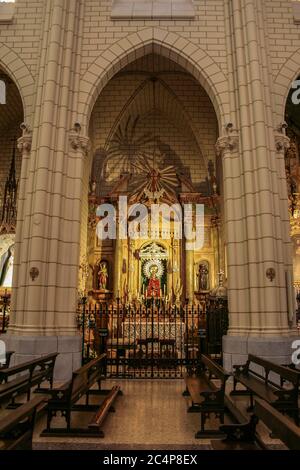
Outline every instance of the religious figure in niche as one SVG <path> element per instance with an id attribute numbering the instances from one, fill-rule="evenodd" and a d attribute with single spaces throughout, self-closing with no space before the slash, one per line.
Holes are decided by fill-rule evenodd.
<path id="1" fill-rule="evenodd" d="M 167 285 L 167 271 L 168 257 L 166 249 L 155 243 L 151 243 L 140 250 L 139 256 L 142 261 L 141 271 L 142 279 L 141 278 L 142 293 L 144 297 L 149 299 L 154 298 L 160 300 L 163 296 L 165 297 Z"/>
<path id="2" fill-rule="evenodd" d="M 198 280 L 198 285 L 199 291 L 208 291 L 209 289 L 209 267 L 207 262 L 201 262 L 199 266 L 199 270 L 197 274 Z"/>
<path id="3" fill-rule="evenodd" d="M 108 267 L 107 262 L 104 261 L 100 263 L 98 273 L 98 284 L 99 290 L 107 290 L 108 280 Z"/>
<path id="4" fill-rule="evenodd" d="M 158 273 L 158 267 L 154 264 L 150 269 L 150 276 L 147 289 L 147 297 L 154 297 L 156 298 L 161 297 L 161 288 L 160 279 L 157 277 Z"/>

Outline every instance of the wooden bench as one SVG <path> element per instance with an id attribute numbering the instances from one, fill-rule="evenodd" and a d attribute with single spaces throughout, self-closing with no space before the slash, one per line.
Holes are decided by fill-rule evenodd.
<path id="1" fill-rule="evenodd" d="M 253 415 L 249 417 L 248 415 L 243 413 L 236 405 L 228 395 L 225 395 L 224 403 L 227 413 L 231 416 L 232 423 L 220 426 L 220 431 L 224 434 L 225 438 L 221 440 L 212 440 L 212 446 L 214 450 L 260 450 L 266 448 L 256 433 L 256 426 L 258 421 L 257 417 Z"/>
<path id="2" fill-rule="evenodd" d="M 191 405 L 188 409 L 188 413 L 200 413 L 200 431 L 195 434 L 196 439 L 207 438 L 214 436 L 223 437 L 219 430 L 209 430 L 205 429 L 205 423 L 212 413 L 219 419 L 222 424 L 224 423 L 225 406 L 224 402 L 226 382 L 229 376 L 222 367 L 212 361 L 209 357 L 202 355 L 201 358 L 201 370 L 198 376 L 185 376 L 186 390 L 183 395 L 191 398 Z M 218 384 L 214 383 L 217 379 Z"/>
<path id="3" fill-rule="evenodd" d="M 13 411 L 0 420 L 0 450 L 32 450 L 32 438 L 36 415 L 38 408 L 43 405 L 45 398 L 41 397 L 35 397 L 33 400 L 23 405 L 16 410 Z"/>
<path id="4" fill-rule="evenodd" d="M 300 450 L 300 429 L 291 421 L 285 416 L 271 406 L 265 401 L 255 397 L 254 413 L 272 432 L 273 435 L 277 437 L 291 450 Z"/>
<path id="5" fill-rule="evenodd" d="M 300 394 L 300 371 L 296 366 L 295 364 L 291 363 L 286 365 L 284 364 L 282 364 L 282 367 L 285 367 L 294 371 L 298 374 L 299 374 L 299 385 L 298 394 Z M 281 387 L 283 387 L 286 382 L 287 381 L 283 378 L 281 378 Z"/>
<path id="6" fill-rule="evenodd" d="M 101 390 L 101 383 L 106 365 L 106 353 L 102 355 L 86 364 L 75 372 L 73 372 L 72 379 L 61 387 L 51 391 L 51 398 L 48 402 L 47 411 L 47 428 L 42 432 L 41 436 L 53 436 L 84 437 L 95 436 L 104 438 L 104 432 L 100 429 L 106 416 L 109 411 L 114 411 L 112 405 L 116 398 L 121 392 L 119 387 L 114 387 L 110 390 Z M 71 427 L 72 412 L 95 412 L 94 416 L 87 427 Z M 51 424 L 53 417 L 57 416 L 59 411 L 66 420 L 66 427 L 53 428 Z M 98 395 L 107 395 L 103 403 L 92 405 L 89 404 L 89 396 L 93 394 Z M 91 390 L 91 387 L 97 382 L 100 390 Z M 83 397 L 85 397 L 85 404 L 80 404 L 76 403 Z"/>
<path id="7" fill-rule="evenodd" d="M 294 419 L 296 424 L 299 425 L 298 393 L 300 374 L 288 368 L 250 354 L 245 365 L 238 365 L 234 366 L 234 390 L 230 393 L 233 395 L 239 395 L 245 393 L 245 391 L 239 391 L 235 389 L 238 382 L 242 384 L 246 388 L 246 393 L 250 394 L 250 404 L 249 411 L 253 410 L 253 396 L 255 395 L 263 399 L 280 411 L 291 415 Z M 252 368 L 253 365 L 262 368 L 263 372 L 262 374 Z M 279 380 L 276 382 L 270 379 L 270 372 Z M 290 387 L 288 388 L 282 386 L 283 381 L 289 383 Z"/>
<path id="8" fill-rule="evenodd" d="M 51 389 L 53 386 L 53 376 L 56 358 L 59 353 L 55 353 L 9 368 L 0 369 L 0 404 L 12 400 L 8 407 L 13 409 L 21 405 L 15 402 L 15 398 L 23 394 L 27 394 L 27 401 L 29 401 L 31 396 L 31 389 L 37 385 L 37 392 L 42 392 L 40 393 L 48 392 L 48 389 L 41 388 L 41 384 L 46 381 L 48 381 Z"/>

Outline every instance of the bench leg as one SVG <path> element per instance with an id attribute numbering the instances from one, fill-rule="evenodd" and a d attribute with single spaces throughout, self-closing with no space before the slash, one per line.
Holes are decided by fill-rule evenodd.
<path id="1" fill-rule="evenodd" d="M 195 436 L 196 439 L 209 439 L 213 438 L 216 439 L 220 439 L 224 438 L 224 432 L 223 434 L 220 430 L 210 429 L 206 430 L 205 427 L 206 421 L 210 414 L 208 413 L 210 412 L 201 412 L 200 417 L 200 431 L 197 432 Z M 220 418 L 221 422 L 224 418 L 224 414 L 223 417 L 220 414 Z"/>
<path id="2" fill-rule="evenodd" d="M 233 386 L 233 390 L 235 393 L 237 384 L 238 383 L 235 377 L 234 376 Z"/>
<path id="3" fill-rule="evenodd" d="M 66 414 L 67 430 L 68 431 L 70 431 L 71 425 L 71 411 L 69 410 L 67 410 Z"/>
<path id="4" fill-rule="evenodd" d="M 299 409 L 295 410 L 294 415 L 294 419 L 296 426 L 300 427 L 299 426 L 299 410 L 297 410 Z"/>
<path id="5" fill-rule="evenodd" d="M 51 423 L 53 415 L 52 414 L 51 410 L 48 409 L 47 416 L 47 431 L 50 431 L 51 427 Z"/>
<path id="6" fill-rule="evenodd" d="M 205 430 L 206 414 L 201 412 L 200 419 L 200 424 L 201 432 L 204 432 Z"/>
<path id="7" fill-rule="evenodd" d="M 254 393 L 250 392 L 250 405 L 247 409 L 247 412 L 252 412 L 254 409 L 254 403 L 253 394 Z"/>

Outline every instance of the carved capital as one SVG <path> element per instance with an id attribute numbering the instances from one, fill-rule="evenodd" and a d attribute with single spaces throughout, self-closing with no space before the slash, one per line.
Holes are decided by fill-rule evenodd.
<path id="1" fill-rule="evenodd" d="M 275 139 L 276 151 L 279 153 L 283 153 L 290 148 L 290 138 L 283 133 L 284 132 L 280 132 L 277 130 L 275 130 L 274 136 L 275 134 Z"/>
<path id="2" fill-rule="evenodd" d="M 28 155 L 31 151 L 32 143 L 32 132 L 29 126 L 24 123 L 20 125 L 20 127 L 22 131 L 22 137 L 19 138 L 17 144 L 18 149 L 22 154 L 27 153 Z"/>
<path id="3" fill-rule="evenodd" d="M 223 156 L 224 154 L 228 153 L 232 153 L 238 151 L 239 145 L 239 135 L 237 131 L 233 130 L 227 130 L 227 135 L 219 138 L 216 144 L 216 149 L 217 155 Z"/>
<path id="4" fill-rule="evenodd" d="M 71 148 L 75 151 L 79 151 L 85 155 L 87 155 L 90 149 L 90 141 L 89 137 L 81 135 L 81 128 L 80 124 L 76 123 L 75 124 L 69 135 L 69 140 Z"/>

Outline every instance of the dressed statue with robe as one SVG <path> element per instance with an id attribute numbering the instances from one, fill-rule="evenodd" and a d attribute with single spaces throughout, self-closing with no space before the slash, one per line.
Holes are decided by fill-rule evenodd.
<path id="1" fill-rule="evenodd" d="M 158 271 L 158 267 L 154 264 L 150 269 L 150 276 L 147 289 L 147 297 L 161 298 L 161 285 L 160 280 L 157 276 Z"/>

